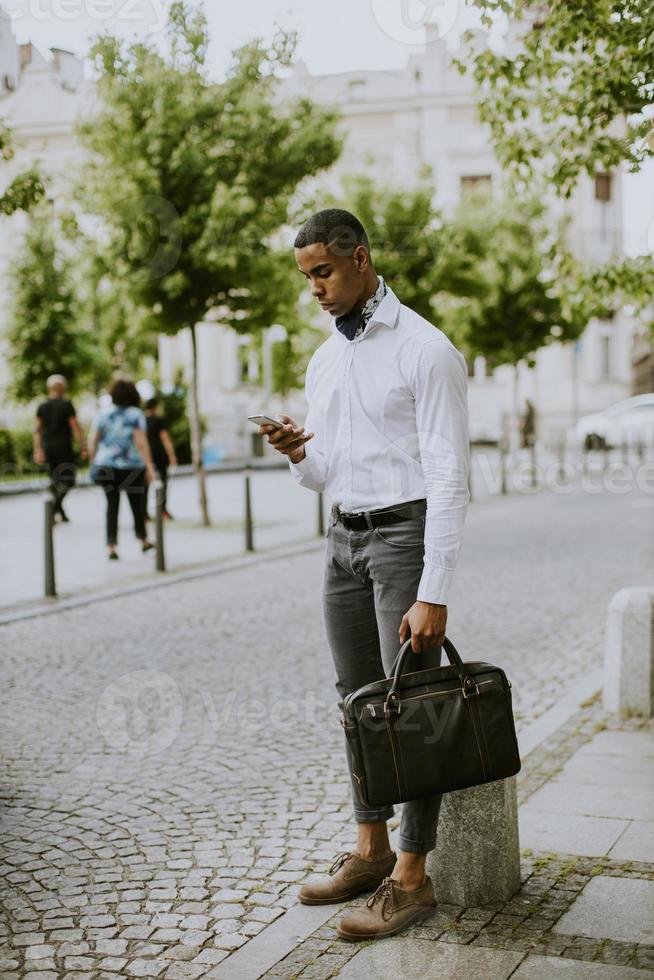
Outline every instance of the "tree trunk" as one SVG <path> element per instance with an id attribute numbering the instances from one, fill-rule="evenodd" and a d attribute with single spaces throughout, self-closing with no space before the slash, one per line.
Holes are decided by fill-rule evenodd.
<path id="1" fill-rule="evenodd" d="M 513 415 L 514 443 L 514 448 L 517 452 L 521 448 L 520 425 L 520 403 L 519 380 L 519 363 L 514 363 L 513 390 Z"/>
<path id="2" fill-rule="evenodd" d="M 199 501 L 201 517 L 201 521 L 204 526 L 210 526 L 211 522 L 208 509 L 205 474 L 202 459 L 202 443 L 198 389 L 197 354 L 197 342 L 196 325 L 194 324 L 190 327 L 192 343 L 192 355 L 189 412 L 192 458 L 192 462 L 198 479 Z"/>

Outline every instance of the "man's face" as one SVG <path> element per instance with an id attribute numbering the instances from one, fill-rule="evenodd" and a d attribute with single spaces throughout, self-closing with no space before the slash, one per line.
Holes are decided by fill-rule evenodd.
<path id="1" fill-rule="evenodd" d="M 55 398 L 59 398 L 63 397 L 66 391 L 65 385 L 59 382 L 55 382 L 57 383 L 52 384 L 48 390 L 49 396 Z"/>
<path id="2" fill-rule="evenodd" d="M 369 256 L 364 246 L 358 246 L 352 255 L 340 255 L 332 252 L 326 244 L 318 243 L 294 250 L 298 268 L 310 283 L 313 296 L 317 299 L 323 309 L 335 317 L 347 314 L 365 299 L 365 281 L 370 268 Z"/>

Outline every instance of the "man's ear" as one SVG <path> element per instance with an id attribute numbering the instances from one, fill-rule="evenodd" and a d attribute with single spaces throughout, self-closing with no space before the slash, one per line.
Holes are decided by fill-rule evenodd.
<path id="1" fill-rule="evenodd" d="M 370 258 L 366 248 L 362 245 L 358 245 L 353 254 L 356 262 L 358 271 L 363 272 L 367 271 L 370 267 Z"/>

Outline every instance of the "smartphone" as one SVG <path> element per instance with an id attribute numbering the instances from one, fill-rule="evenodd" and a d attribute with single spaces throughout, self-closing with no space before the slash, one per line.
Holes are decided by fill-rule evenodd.
<path id="1" fill-rule="evenodd" d="M 271 425 L 277 428 L 281 428 L 285 423 L 280 422 L 280 421 L 264 415 L 256 415 L 248 417 L 248 420 L 254 424 L 260 426 L 267 425 Z"/>

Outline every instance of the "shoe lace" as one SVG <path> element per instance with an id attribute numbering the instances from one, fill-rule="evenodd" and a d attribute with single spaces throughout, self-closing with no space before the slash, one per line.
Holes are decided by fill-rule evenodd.
<path id="1" fill-rule="evenodd" d="M 351 857 L 351 852 L 343 852 L 338 854 L 332 865 L 330 867 L 328 873 L 331 875 L 335 874 L 345 862 L 347 860 Z"/>
<path id="2" fill-rule="evenodd" d="M 381 912 L 382 918 L 386 921 L 392 917 L 395 907 L 395 902 L 394 885 L 393 881 L 390 877 L 386 877 L 373 894 L 366 901 L 367 908 L 372 908 L 377 901 L 382 901 Z"/>

